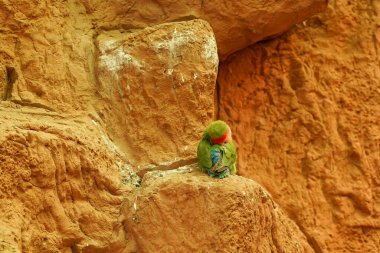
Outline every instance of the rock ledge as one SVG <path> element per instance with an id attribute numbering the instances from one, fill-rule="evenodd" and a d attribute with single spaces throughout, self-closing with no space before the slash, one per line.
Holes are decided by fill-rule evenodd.
<path id="1" fill-rule="evenodd" d="M 314 252 L 307 243 L 305 238 L 296 225 L 285 216 L 266 190 L 254 181 L 238 176 L 231 176 L 223 180 L 213 179 L 200 172 L 194 167 L 188 166 L 177 170 L 149 172 L 145 175 L 139 193 L 130 203 L 130 208 L 125 211 L 127 217 L 126 224 L 127 230 L 133 234 L 140 252 L 261 252 Z"/>

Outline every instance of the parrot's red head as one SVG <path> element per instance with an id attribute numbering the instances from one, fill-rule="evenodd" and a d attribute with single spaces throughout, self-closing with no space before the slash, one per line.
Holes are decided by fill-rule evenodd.
<path id="1" fill-rule="evenodd" d="M 221 137 L 217 138 L 210 138 L 211 142 L 215 144 L 219 144 L 221 145 L 232 140 L 232 134 L 230 129 L 228 128 L 227 130 Z"/>
<path id="2" fill-rule="evenodd" d="M 227 142 L 233 141 L 232 140 L 232 133 L 230 128 L 224 121 L 218 120 L 213 122 L 207 127 L 206 131 L 206 135 L 208 135 L 210 140 L 213 144 L 217 144 L 221 145 Z"/>

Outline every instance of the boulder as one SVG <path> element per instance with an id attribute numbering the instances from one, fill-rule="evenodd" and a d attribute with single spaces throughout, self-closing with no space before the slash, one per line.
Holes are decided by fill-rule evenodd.
<path id="1" fill-rule="evenodd" d="M 181 20 L 198 19 L 203 19 L 209 22 L 215 33 L 218 46 L 219 55 L 222 60 L 232 53 L 256 42 L 278 34 L 288 30 L 291 26 L 304 20 L 319 12 L 324 10 L 327 4 L 327 0 L 310 0 L 298 1 L 286 0 L 276 1 L 246 0 L 242 1 L 214 0 L 206 1 L 200 0 L 196 1 L 182 0 L 175 1 L 169 0 L 161 0 L 157 1 L 147 0 L 146 1 L 120 0 L 113 1 L 112 5 L 106 2 L 97 0 L 84 3 L 87 12 L 92 18 L 93 22 L 100 30 L 141 28 L 151 25 Z"/>
<path id="2" fill-rule="evenodd" d="M 120 252 L 129 246 L 128 242 L 125 238 L 125 232 L 122 226 L 119 212 L 124 199 L 123 194 L 131 191 L 131 178 L 132 172 L 125 166 L 121 157 L 114 148 L 106 135 L 95 121 L 86 117 L 78 118 L 74 121 L 69 119 L 63 114 L 57 114 L 41 110 L 22 108 L 0 107 L 0 180 L 0 251 L 15 252 Z"/>
<path id="3" fill-rule="evenodd" d="M 214 90 L 218 66 L 218 58 L 216 44 L 213 32 L 207 22 L 200 20 L 170 23 L 127 32 L 111 31 L 102 33 L 97 39 L 98 54 L 97 59 L 97 73 L 99 84 L 100 101 L 96 105 L 96 110 L 103 119 L 105 127 L 117 145 L 121 147 L 130 163 L 137 171 L 150 169 L 159 166 L 164 167 L 186 163 L 193 158 L 196 151 L 196 146 L 204 127 L 213 117 Z"/>
<path id="4" fill-rule="evenodd" d="M 268 189 L 276 201 L 301 228 L 316 252 L 368 252 L 375 253 L 380 252 L 380 147 L 380 91 L 379 46 L 380 2 L 355 1 L 349 6 L 345 0 L 331 0 L 327 11 L 299 25 L 280 38 L 255 45 L 236 53 L 233 58 L 219 65 L 220 109 L 220 118 L 229 122 L 239 147 L 239 174 L 253 179 Z"/>
<path id="5" fill-rule="evenodd" d="M 134 198 L 131 198 L 129 204 L 125 210 L 127 231 L 134 236 L 140 252 L 259 252 L 313 252 L 307 243 L 305 238 L 298 228 L 281 210 L 266 190 L 254 181 L 240 176 L 230 176 L 224 179 L 214 179 L 203 173 L 194 165 L 168 171 L 156 171 L 146 173 L 139 190 Z"/>

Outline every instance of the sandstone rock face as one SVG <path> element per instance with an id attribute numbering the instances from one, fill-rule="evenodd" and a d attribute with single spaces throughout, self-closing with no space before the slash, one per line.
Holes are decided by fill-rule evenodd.
<path id="1" fill-rule="evenodd" d="M 153 174 L 146 174 L 142 188 L 138 187 L 140 180 L 136 173 L 142 176 L 150 169 L 166 170 L 190 163 L 195 155 L 196 143 L 203 128 L 213 117 L 214 86 L 218 67 L 217 43 L 222 57 L 249 44 L 285 30 L 291 25 L 321 10 L 326 4 L 321 0 L 293 1 L 241 1 L 237 3 L 225 1 L 115 1 L 111 2 L 97 1 L 30 1 L 0 0 L 0 161 L 0 252 L 62 252 L 67 253 L 146 252 L 154 248 L 159 252 L 179 247 L 227 250 L 256 250 L 260 252 L 306 252 L 310 250 L 301 232 L 279 209 L 259 186 L 251 181 L 236 177 L 221 181 L 213 181 L 201 174 L 188 174 L 182 179 L 173 175 L 155 178 Z M 193 232 L 194 247 L 176 240 L 184 239 L 168 230 L 163 233 L 174 238 L 159 237 L 153 238 L 146 218 L 148 213 L 140 208 L 140 203 L 150 209 L 162 226 L 181 229 L 188 232 L 191 228 L 204 231 L 206 236 L 201 238 Z M 184 207 L 200 206 L 207 217 L 203 220 L 197 220 L 193 227 L 189 223 L 181 224 L 183 213 L 195 218 L 196 211 L 182 213 L 168 196 L 172 196 Z M 217 237 L 220 243 L 229 241 L 228 249 L 207 240 L 222 229 L 235 232 Z M 309 243 L 315 243 L 307 225 L 298 221 L 309 221 L 289 212 L 309 237 Z M 157 191 L 160 208 L 155 210 L 147 198 Z M 227 197 L 228 202 L 220 202 L 218 192 L 205 190 L 206 186 L 224 194 L 231 193 L 235 198 Z M 217 213 L 220 207 L 228 209 L 228 219 L 219 211 L 218 216 L 206 212 L 208 205 Z M 378 209 L 364 206 L 364 215 Z M 168 225 L 164 219 L 172 215 L 173 223 Z M 141 235 L 150 237 L 153 243 L 145 242 Z M 174 246 L 161 248 L 165 240 Z M 137 207 L 133 204 L 134 196 L 138 198 Z M 282 198 L 277 199 L 289 210 Z M 193 198 L 187 203 L 185 194 Z M 161 216 L 156 210 L 165 210 Z"/>
<path id="2" fill-rule="evenodd" d="M 266 38 L 283 32 L 296 23 L 300 22 L 313 15 L 323 10 L 326 6 L 327 0 L 313 0 L 295 1 L 291 0 L 271 1 L 249 0 L 240 1 L 216 0 L 205 1 L 201 0 L 196 1 L 182 0 L 161 0 L 155 1 L 149 0 L 143 1 L 125 0 L 115 0 L 111 6 L 108 2 L 97 0 L 85 3 L 86 11 L 92 18 L 94 23 L 99 27 L 106 30 L 118 28 L 128 29 L 135 28 L 142 28 L 154 24 L 198 18 L 208 21 L 211 25 L 215 33 L 218 45 L 220 57 L 223 59 L 230 54 L 240 49 Z"/>
<path id="3" fill-rule="evenodd" d="M 81 6 L 72 1 L 64 2 L 48 1 L 44 2 L 36 1 L 6 1 L 0 0 L 0 21 L 1 25 L 0 40 L 0 92 L 1 100 L 6 100 L 29 107 L 38 107 L 57 111 L 70 112 L 89 109 L 90 101 L 94 99 L 95 87 L 95 80 L 93 70 L 94 46 L 93 39 L 94 33 L 90 20 L 84 15 Z"/>
<path id="4" fill-rule="evenodd" d="M 262 1 L 254 0 L 241 2 L 227 1 L 152 1 L 148 0 L 140 1 L 115 1 L 111 3 L 104 1 L 84 1 L 70 0 L 66 2 L 48 1 L 32 1 L 0 0 L 0 21 L 2 25 L 0 36 L 0 92 L 2 97 L 19 104 L 66 112 L 82 110 L 91 110 L 93 102 L 96 97 L 95 48 L 93 38 L 104 30 L 114 30 L 119 29 L 123 31 L 179 20 L 186 20 L 200 18 L 208 21 L 215 31 L 221 57 L 225 58 L 228 54 L 264 38 L 284 31 L 293 24 L 306 18 L 322 10 L 325 5 L 325 0 L 293 1 L 289 0 L 275 1 Z M 12 79 L 11 85 L 5 80 Z M 4 96 L 4 90 L 9 94 Z"/>
<path id="5" fill-rule="evenodd" d="M 124 149 L 128 160 L 138 170 L 143 170 L 155 166 L 167 166 L 174 162 L 181 163 L 195 156 L 197 143 L 204 127 L 213 117 L 214 90 L 217 73 L 218 59 L 215 39 L 211 28 L 207 22 L 199 20 L 189 21 L 159 25 L 140 30 L 121 33 L 117 31 L 113 31 L 101 34 L 97 39 L 99 52 L 97 59 L 97 72 L 100 86 L 99 91 L 102 100 L 96 106 L 98 112 L 104 120 L 107 130 L 118 145 Z"/>
<path id="6" fill-rule="evenodd" d="M 68 119 L 67 115 L 49 113 L 43 110 L 9 107 L 5 107 L 3 102 L 0 112 L 0 173 L 1 177 L 0 192 L 0 252 L 121 252 L 129 247 L 125 232 L 121 224 L 120 210 L 123 200 L 123 194 L 132 188 L 128 182 L 131 178 L 128 171 L 109 143 L 108 139 L 96 122 L 85 118 Z"/>
<path id="7" fill-rule="evenodd" d="M 286 217 L 276 204 L 272 200 L 270 195 L 259 185 L 253 181 L 239 176 L 231 176 L 223 180 L 213 179 L 198 171 L 191 172 L 191 168 L 197 170 L 197 166 L 181 168 L 176 171 L 158 172 L 149 172 L 145 175 L 140 190 L 132 201 L 131 208 L 126 210 L 127 214 L 127 230 L 132 232 L 136 241 L 139 252 L 288 252 L 313 252 L 296 225 Z"/>
<path id="8" fill-rule="evenodd" d="M 379 4 L 367 1 L 351 2 L 336 0 L 331 2 L 328 10 L 325 14 L 311 19 L 280 38 L 248 48 L 221 64 L 219 73 L 220 93 L 220 117 L 231 123 L 239 148 L 239 170 L 241 175 L 253 178 L 266 187 L 276 200 L 297 223 L 308 237 L 309 242 L 317 252 L 380 252 L 380 189 L 379 179 L 380 157 L 380 125 L 379 40 Z"/>
<path id="9" fill-rule="evenodd" d="M 142 184 L 137 188 L 138 183 L 133 171 L 129 170 L 117 147 L 109 140 L 96 120 L 81 116 L 69 120 L 70 115 L 52 113 L 41 109 L 30 109 L 10 106 L 2 102 L 0 122 L 0 130 L 2 134 L 0 140 L 0 170 L 2 183 L 0 187 L 0 249 L 4 252 L 125 252 L 286 252 L 313 252 L 303 235 L 292 221 L 288 219 L 263 188 L 251 180 L 236 176 L 232 176 L 224 180 L 213 179 L 202 173 L 197 171 L 197 166 L 186 167 L 175 171 L 149 172 L 145 174 Z"/>

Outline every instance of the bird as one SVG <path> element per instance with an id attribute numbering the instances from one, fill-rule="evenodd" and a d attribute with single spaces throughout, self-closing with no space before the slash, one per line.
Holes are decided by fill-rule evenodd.
<path id="1" fill-rule="evenodd" d="M 230 175 L 235 175 L 237 171 L 236 166 L 236 162 L 237 156 L 236 147 L 232 139 L 232 133 L 230 127 L 223 120 L 217 120 L 210 123 L 206 128 L 204 132 L 201 140 L 198 145 L 197 150 L 197 154 L 198 164 L 202 171 L 208 174 L 210 177 L 222 179 Z"/>

